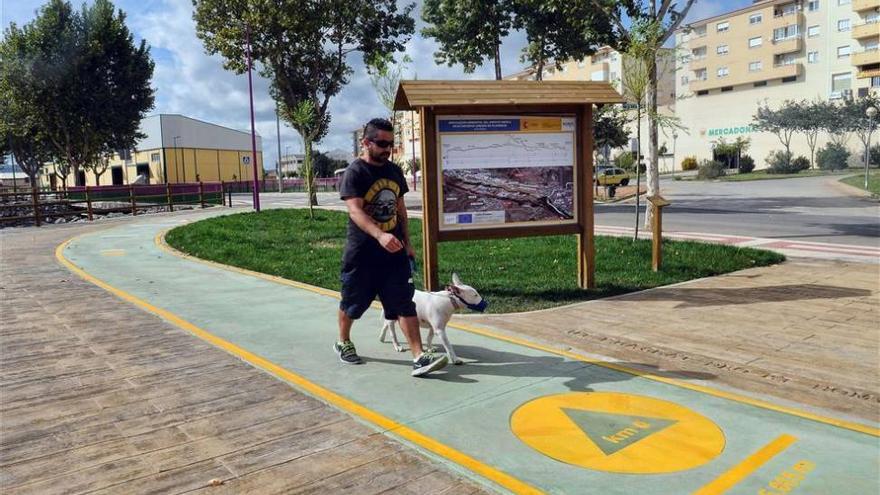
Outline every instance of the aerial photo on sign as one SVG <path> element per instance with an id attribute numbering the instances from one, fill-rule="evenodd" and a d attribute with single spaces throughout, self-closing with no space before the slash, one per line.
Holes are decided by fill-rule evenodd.
<path id="1" fill-rule="evenodd" d="M 574 143 L 575 121 L 574 117 L 484 117 L 438 116 L 441 191 L 441 229 L 488 227 L 521 223 L 553 223 L 574 221 Z"/>

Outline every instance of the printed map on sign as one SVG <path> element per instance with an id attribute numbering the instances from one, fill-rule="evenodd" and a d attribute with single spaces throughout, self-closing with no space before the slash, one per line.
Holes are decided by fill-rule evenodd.
<path id="1" fill-rule="evenodd" d="M 441 191 L 441 229 L 493 226 L 520 223 L 573 221 L 574 215 L 574 199 L 575 121 L 573 117 L 438 117 Z"/>

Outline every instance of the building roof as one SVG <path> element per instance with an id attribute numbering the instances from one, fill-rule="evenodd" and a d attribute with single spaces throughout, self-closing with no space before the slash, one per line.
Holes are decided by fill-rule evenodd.
<path id="1" fill-rule="evenodd" d="M 682 31 L 706 24 L 713 21 L 743 14 L 744 13 L 765 8 L 771 5 L 778 4 L 788 3 L 792 0 L 754 0 L 753 3 L 745 7 L 726 12 L 709 17 L 683 24 L 676 30 L 676 33 Z"/>
<path id="2" fill-rule="evenodd" d="M 393 110 L 413 110 L 420 107 L 429 106 L 494 105 L 581 104 L 590 103 L 601 104 L 623 103 L 623 98 L 608 82 L 576 81 L 531 81 L 497 80 L 443 81 L 414 80 L 401 82 L 398 88 Z"/>

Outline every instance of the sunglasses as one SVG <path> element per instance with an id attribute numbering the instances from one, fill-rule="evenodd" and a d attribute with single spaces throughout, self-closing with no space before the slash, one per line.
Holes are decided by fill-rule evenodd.
<path id="1" fill-rule="evenodd" d="M 387 148 L 392 147 L 394 143 L 393 141 L 381 140 L 368 140 L 373 143 L 377 146 L 381 148 Z"/>

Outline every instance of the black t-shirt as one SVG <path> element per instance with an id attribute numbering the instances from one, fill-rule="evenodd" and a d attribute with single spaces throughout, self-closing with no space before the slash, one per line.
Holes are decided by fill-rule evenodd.
<path id="1" fill-rule="evenodd" d="M 340 196 L 343 200 L 355 197 L 364 198 L 364 211 L 372 217 L 383 231 L 392 233 L 403 243 L 403 227 L 399 222 L 397 209 L 398 199 L 408 192 L 408 187 L 402 171 L 399 166 L 389 161 L 379 165 L 372 165 L 358 158 L 347 167 L 339 186 Z M 349 219 L 346 245 L 343 256 L 343 264 L 358 263 L 380 263 L 395 255 L 405 255 L 405 249 L 393 254 L 386 251 L 378 242 Z"/>

